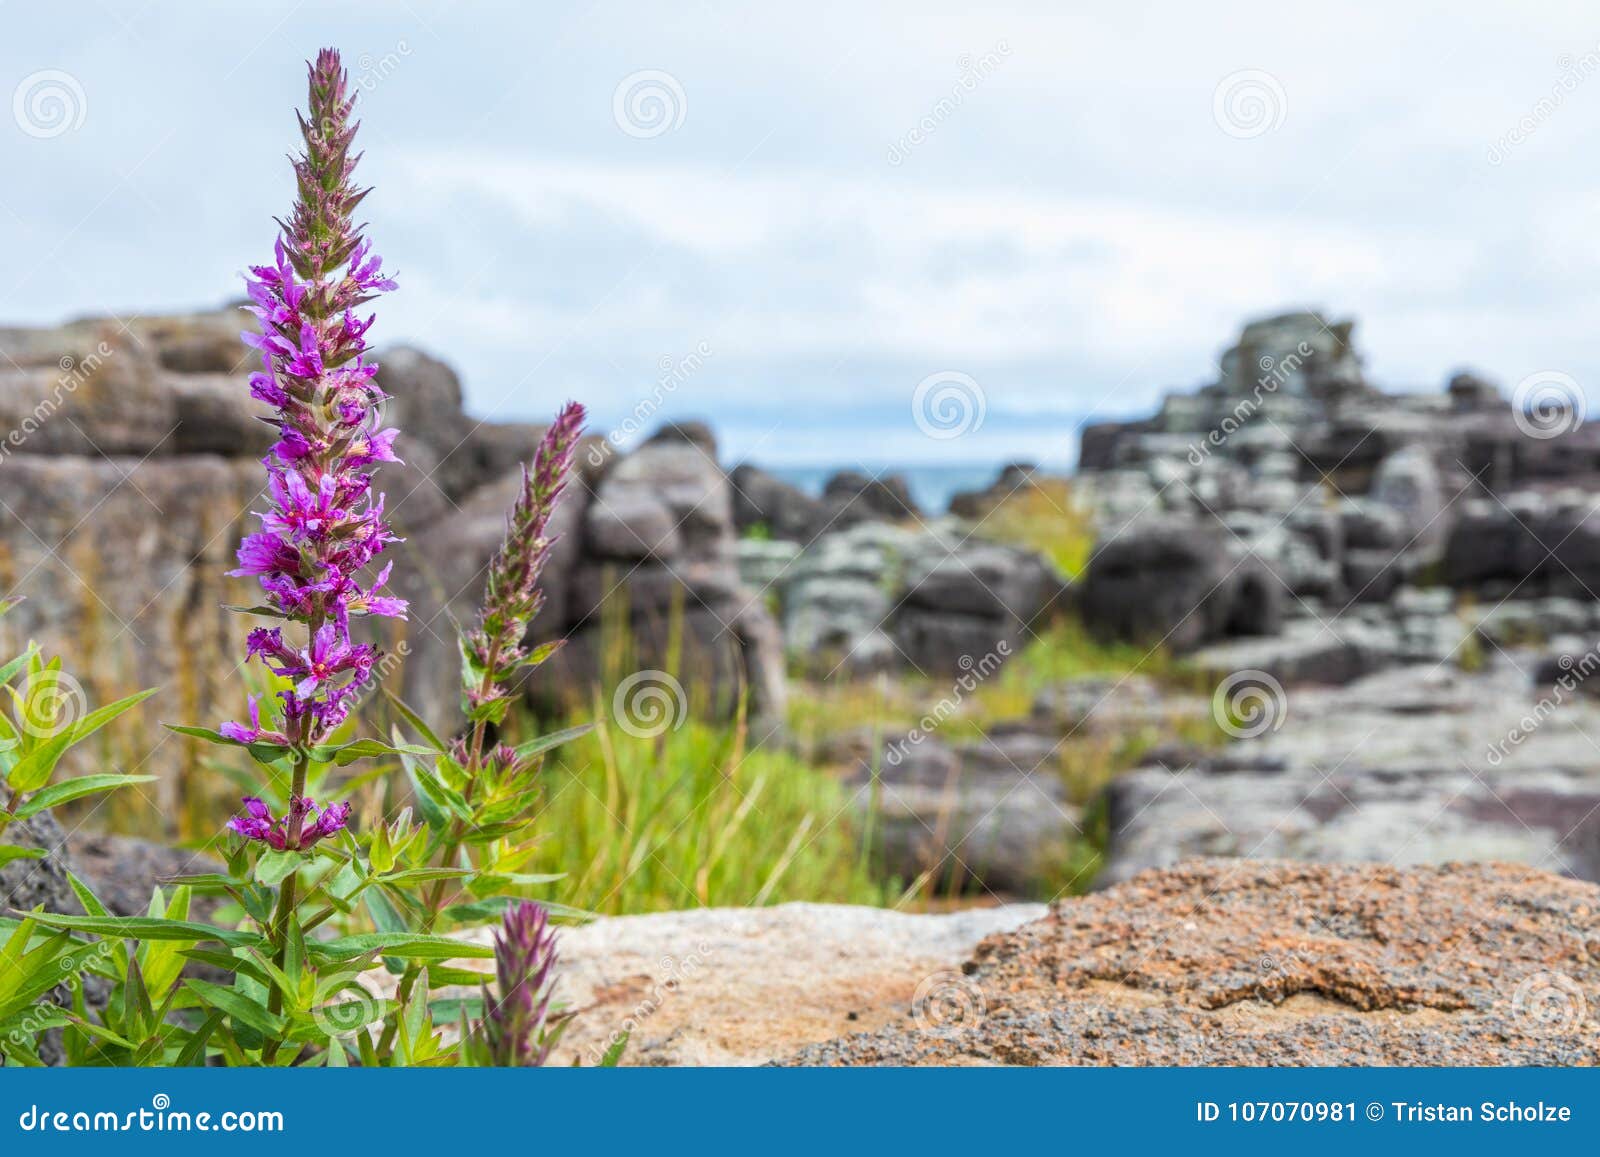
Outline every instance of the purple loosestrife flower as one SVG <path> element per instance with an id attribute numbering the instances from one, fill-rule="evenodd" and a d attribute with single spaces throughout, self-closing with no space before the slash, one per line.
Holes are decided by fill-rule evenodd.
<path id="1" fill-rule="evenodd" d="M 490 564 L 483 605 L 476 626 L 464 634 L 462 646 L 469 667 L 478 677 L 478 685 L 465 688 L 468 713 L 497 709 L 502 712 L 509 693 L 502 681 L 518 667 L 535 660 L 522 646 L 531 620 L 537 615 L 544 597 L 537 585 L 554 540 L 548 536 L 550 519 L 571 467 L 586 411 L 579 403 L 568 402 L 537 446 L 531 470 L 524 466 L 522 488 L 510 514 L 506 537 Z"/>
<path id="2" fill-rule="evenodd" d="M 558 957 L 556 932 L 550 925 L 547 911 L 537 903 L 526 900 L 508 909 L 495 939 L 497 993 L 484 993 L 484 1039 L 490 1064 L 499 1067 L 536 1067 L 544 1064 L 555 1041 L 550 1008 L 554 986 L 554 968 Z"/>
<path id="3" fill-rule="evenodd" d="M 242 801 L 246 812 L 229 820 L 227 827 L 249 840 L 262 842 L 274 850 L 306 850 L 322 839 L 336 834 L 345 827 L 351 807 L 343 802 L 321 810 L 313 798 L 291 797 L 289 815 L 275 819 L 266 804 L 258 797 L 245 797 Z"/>
<path id="4" fill-rule="evenodd" d="M 326 48 L 309 65 L 309 109 L 299 122 L 305 150 L 293 161 L 298 197 L 274 247 L 273 263 L 252 267 L 246 286 L 262 332 L 242 334 L 244 342 L 262 352 L 262 370 L 250 378 L 251 396 L 273 407 L 279 436 L 265 459 L 270 507 L 259 515 L 262 529 L 243 540 L 234 574 L 258 578 L 269 606 L 287 620 L 307 624 L 309 639 L 303 648 L 286 644 L 281 629 L 251 631 L 246 652 L 295 685 L 280 693 L 283 727 L 264 730 L 253 699 L 250 726 L 224 724 L 222 734 L 244 742 L 317 744 L 344 720 L 351 697 L 370 679 L 378 653 L 370 644 L 351 641 L 351 615 L 406 616 L 405 600 L 377 593 L 388 579 L 389 567 L 366 579 L 365 568 L 395 539 L 385 522 L 383 496 L 373 496 L 370 467 L 395 460 L 396 429 L 381 427 L 379 407 L 385 396 L 375 381 L 376 366 L 366 359 L 369 318 L 353 312 L 378 294 L 396 288 L 351 215 L 367 193 L 351 181 L 359 155 L 352 153 L 354 96 L 337 52 Z M 251 812 L 233 826 L 253 838 L 264 819 Z"/>

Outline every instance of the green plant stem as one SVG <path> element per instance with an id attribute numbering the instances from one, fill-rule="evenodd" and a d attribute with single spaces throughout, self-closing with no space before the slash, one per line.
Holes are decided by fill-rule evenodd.
<path id="1" fill-rule="evenodd" d="M 310 761 L 308 748 L 311 716 L 307 714 L 301 716 L 296 735 L 295 751 L 289 798 L 290 821 L 286 833 L 286 844 L 291 848 L 298 848 L 304 816 L 297 810 L 296 801 L 305 795 Z M 281 972 L 287 961 L 290 925 L 297 902 L 297 872 L 291 872 L 280 884 L 269 936 L 274 948 L 274 963 Z M 268 1009 L 273 1015 L 281 1014 L 283 1006 L 283 993 L 275 983 L 268 998 Z M 272 1064 L 281 1045 L 280 1040 L 270 1039 L 263 1045 L 262 1064 Z M 314 615 L 308 623 L 309 637 L 314 640 L 321 623 L 321 615 Z"/>
<path id="2" fill-rule="evenodd" d="M 467 763 L 464 796 L 468 801 L 472 799 L 481 767 L 483 745 L 486 737 L 486 720 L 481 718 L 474 722 Z M 398 987 L 396 1017 L 386 1025 L 378 1046 L 380 1055 L 392 1047 L 397 1028 L 399 1015 L 412 995 L 419 973 L 414 965 L 407 968 Z M 444 905 L 446 881 L 438 880 L 429 891 L 425 903 L 426 911 L 421 932 L 432 933 Z M 458 853 L 465 830 L 464 823 L 458 818 L 452 822 L 448 836 L 441 841 L 435 853 L 436 861 L 445 867 Z M 493 678 L 501 652 L 498 638 L 491 647 L 487 665 L 477 690 L 480 698 L 485 697 L 493 686 Z"/>

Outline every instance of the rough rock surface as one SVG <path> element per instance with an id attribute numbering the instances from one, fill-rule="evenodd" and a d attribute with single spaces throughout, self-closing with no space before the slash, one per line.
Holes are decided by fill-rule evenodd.
<path id="1" fill-rule="evenodd" d="M 556 1062 L 577 1058 L 592 1065 L 618 1031 L 632 1034 L 623 1062 L 632 1065 L 755 1065 L 856 1028 L 876 1028 L 903 1015 L 924 979 L 959 967 L 983 937 L 1016 928 L 1045 914 L 1044 905 L 1030 904 L 927 915 L 840 905 L 793 903 L 769 908 L 700 910 L 609 918 L 562 931 L 560 995 L 581 1013 L 564 1041 Z"/>
<path id="2" fill-rule="evenodd" d="M 1373 866 L 1320 866 L 1278 861 L 1206 861 L 1144 874 L 1107 892 L 1057 903 L 1047 918 L 985 940 L 963 973 L 947 974 L 899 1023 L 801 1049 L 785 1063 L 807 1065 L 1600 1065 L 1600 888 L 1517 866 L 1486 864 L 1401 869 Z"/>
<path id="3" fill-rule="evenodd" d="M 1373 861 L 1405 864 L 1460 860 L 1510 860 L 1591 880 L 1600 880 L 1600 708 L 1572 676 L 1565 687 L 1540 687 L 1507 661 L 1476 674 L 1438 665 L 1396 668 L 1338 688 L 1292 688 L 1280 698 L 1265 683 L 1244 691 L 1240 707 L 1266 711 L 1245 720 L 1246 736 L 1215 755 L 1145 767 L 1121 775 L 1108 787 L 1109 846 L 1100 886 L 1194 856 L 1282 856 L 1311 861 Z"/>

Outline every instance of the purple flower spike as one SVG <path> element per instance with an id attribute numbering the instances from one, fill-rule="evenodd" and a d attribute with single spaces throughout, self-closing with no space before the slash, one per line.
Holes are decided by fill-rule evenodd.
<path id="1" fill-rule="evenodd" d="M 522 643 L 543 599 L 537 585 L 554 541 L 548 534 L 550 520 L 568 476 L 585 417 L 584 406 L 570 401 L 549 427 L 535 451 L 532 469 L 524 468 L 522 488 L 510 514 L 505 539 L 490 563 L 484 598 L 476 626 L 464 635 L 463 647 L 474 671 L 480 674 L 479 684 L 464 689 L 467 711 L 503 705 L 507 697 L 506 678 L 531 657 Z"/>
<path id="2" fill-rule="evenodd" d="M 372 490 L 371 469 L 382 462 L 399 462 L 394 446 L 399 431 L 382 426 L 379 405 L 386 396 L 375 381 L 376 366 L 366 360 L 366 336 L 374 318 L 355 313 L 365 302 L 396 287 L 351 215 L 368 191 L 354 185 L 354 96 L 337 52 L 326 48 L 308 66 L 309 100 L 300 124 L 304 147 L 294 165 L 298 197 L 274 247 L 272 263 L 251 267 L 246 286 L 261 332 L 242 335 L 262 356 L 262 371 L 250 376 L 250 395 L 274 408 L 278 437 L 265 461 L 270 508 L 260 514 L 261 530 L 244 539 L 233 575 L 257 577 L 274 612 L 310 627 L 311 643 L 304 651 L 285 645 L 280 630 L 252 630 L 246 652 L 295 684 L 281 695 L 282 728 L 264 729 L 252 701 L 252 725 L 225 724 L 222 733 L 243 742 L 318 744 L 345 718 L 352 695 L 369 680 L 378 651 L 349 637 L 350 614 L 405 618 L 406 601 L 380 593 L 389 569 L 368 578 L 366 568 L 395 539 L 385 522 L 383 498 Z"/>
<path id="3" fill-rule="evenodd" d="M 491 1065 L 499 1067 L 535 1067 L 545 1064 L 552 1046 L 548 1030 L 551 1026 L 550 1008 L 554 985 L 554 970 L 558 957 L 556 931 L 550 926 L 548 912 L 536 902 L 524 901 L 506 910 L 502 925 L 495 938 L 497 993 L 485 995 L 484 1037 Z"/>

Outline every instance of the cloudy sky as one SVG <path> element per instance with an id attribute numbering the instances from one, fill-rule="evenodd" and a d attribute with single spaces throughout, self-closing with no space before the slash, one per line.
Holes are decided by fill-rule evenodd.
<path id="1" fill-rule="evenodd" d="M 1549 368 L 1600 383 L 1596 274 L 1600 266 L 1600 15 L 1591 4 L 1352 4 L 1312 9 L 1278 3 L 776 4 L 174 3 L 1 1 L 0 89 L 13 115 L 0 118 L 0 320 L 45 323 L 88 312 L 147 313 L 216 305 L 237 293 L 241 268 L 270 251 L 273 214 L 285 211 L 303 59 L 324 43 L 341 47 L 362 90 L 371 233 L 403 284 L 383 305 L 378 334 L 431 348 L 459 368 L 474 412 L 537 419 L 575 395 L 610 429 L 641 405 L 663 417 L 712 419 L 729 456 L 783 464 L 1068 460 L 1083 418 L 1137 414 L 1169 389 L 1205 381 L 1243 318 L 1306 304 L 1355 318 L 1372 377 L 1396 388 L 1435 389 L 1453 369 L 1472 365 L 1508 383 Z M 961 437 L 929 437 L 913 409 L 928 378 L 982 399 Z M 689 362 L 681 381 L 661 389 L 662 367 Z"/>

